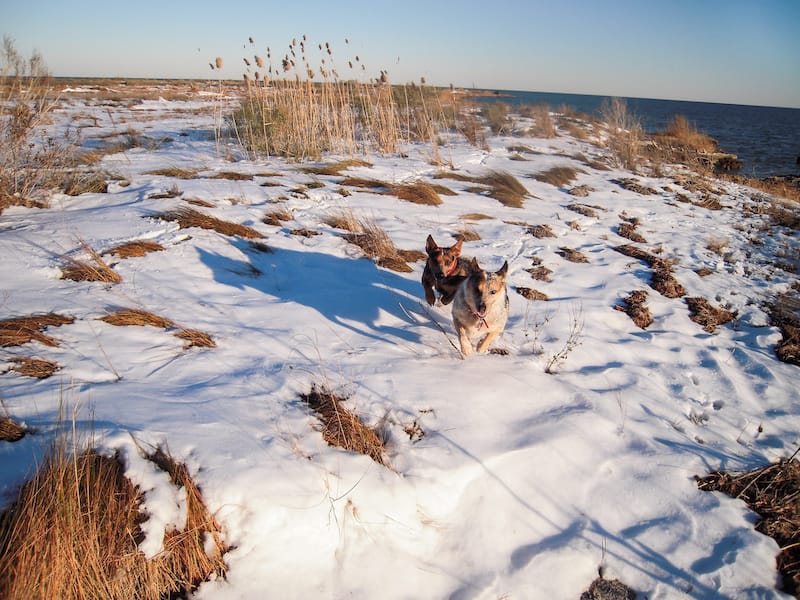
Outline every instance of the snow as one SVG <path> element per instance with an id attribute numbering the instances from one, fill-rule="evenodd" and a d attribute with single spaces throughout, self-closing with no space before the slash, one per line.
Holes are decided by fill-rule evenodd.
<path id="1" fill-rule="evenodd" d="M 777 543 L 753 530 L 755 517 L 740 500 L 698 490 L 694 478 L 719 469 L 748 469 L 788 455 L 800 444 L 800 404 L 796 367 L 778 362 L 773 352 L 781 334 L 770 325 L 763 305 L 795 284 L 797 277 L 772 265 L 777 252 L 797 256 L 799 242 L 789 231 L 764 228 L 767 217 L 742 211 L 753 190 L 720 181 L 724 208 L 716 212 L 677 200 L 678 194 L 696 197 L 669 178 L 636 177 L 659 195 L 641 196 L 611 182 L 631 173 L 595 170 L 579 158 L 603 154 L 596 145 L 563 135 L 553 139 L 490 137 L 485 151 L 453 138 L 441 148 L 442 158 L 460 173 L 478 177 L 491 169 L 513 173 L 531 193 L 523 208 L 508 208 L 462 181 L 436 179 L 458 193 L 433 208 L 354 188 L 343 197 L 336 176 L 307 175 L 297 163 L 276 158 L 245 158 L 237 146 L 218 147 L 213 137 L 219 100 L 198 98 L 189 102 L 157 100 L 129 108 L 74 99 L 57 111 L 51 129 L 66 128 L 75 114 L 91 114 L 97 124 L 86 139 L 134 126 L 149 138 L 172 140 L 106 156 L 99 166 L 131 183 L 112 182 L 108 194 L 55 195 L 50 209 L 8 208 L 0 217 L 2 318 L 49 312 L 72 315 L 76 322 L 47 331 L 61 342 L 55 349 L 34 343 L 4 350 L 3 359 L 33 355 L 54 360 L 64 368 L 48 380 L 32 380 L 8 370 L 0 376 L 0 395 L 10 415 L 42 433 L 1 447 L 0 491 L 4 504 L 37 464 L 65 403 L 102 449 L 121 451 L 130 477 L 146 494 L 145 554 L 156 554 L 164 531 L 185 520 L 185 498 L 137 452 L 137 447 L 164 444 L 188 467 L 230 543 L 227 579 L 204 583 L 194 596 L 201 599 L 280 598 L 578 598 L 602 568 L 606 578 L 618 578 L 648 598 L 787 598 L 775 588 Z M 419 261 L 408 274 L 379 268 L 323 220 L 345 209 L 377 222 L 401 249 L 423 249 L 428 233 L 444 246 L 466 221 L 482 238 L 463 245 L 489 271 L 509 261 L 510 318 L 495 346 L 509 353 L 460 357 L 448 307 L 425 305 Z M 298 398 L 316 383 L 350 398 L 345 404 L 387 436 L 387 467 L 324 443 L 316 419 Z M 675 275 L 691 295 L 738 312 L 737 318 L 710 335 L 692 321 L 684 300 L 664 298 L 648 286 L 650 268 L 612 249 L 629 241 L 615 234 L 621 214 L 641 219 L 642 248 L 676 260 Z M 167 249 L 138 258 L 112 259 L 121 284 L 80 283 L 59 279 L 64 256 L 82 257 L 81 240 L 99 252 L 131 240 L 156 240 Z M 199 211 L 260 230 L 272 252 L 258 252 L 248 241 L 161 220 L 156 215 L 186 202 L 197 198 L 214 204 Z M 346 173 L 394 182 L 430 179 L 443 170 L 429 163 L 430 149 L 409 144 L 404 158 L 371 154 L 369 167 L 353 167 Z M 211 335 L 217 347 L 187 349 L 172 333 L 151 327 L 115 327 L 97 319 L 120 307 L 141 308 Z M 575 184 L 595 189 L 584 199 L 530 177 L 554 166 L 580 168 Z M 646 290 L 655 322 L 643 331 L 614 306 L 635 289 Z M 200 177 L 184 181 L 146 172 L 167 167 L 196 168 Z M 276 228 L 260 221 L 276 205 L 290 211 L 294 220 Z M 548 374 L 544 369 L 573 333 L 580 343 Z M 533 281 L 527 271 L 535 257 L 552 271 L 549 282 Z M 519 223 L 550 225 L 557 237 L 536 239 Z M 550 301 L 530 302 L 513 291 L 521 285 L 547 293 Z M 208 179 L 223 170 L 254 174 L 253 182 Z M 580 250 L 590 262 L 570 263 L 556 253 L 562 246 Z M 576 201 L 598 207 L 596 217 L 581 216 L 564 207 Z M 512 144 L 524 144 L 538 152 L 512 161 Z M 712 238 L 728 241 L 724 257 L 706 248 Z M 176 184 L 183 198 L 149 199 Z M 306 239 L 289 233 L 300 227 L 322 232 Z M 291 191 L 314 180 L 324 185 L 299 193 Z M 412 438 L 403 430 L 414 424 L 424 433 Z M 493 218 L 468 221 L 470 212 Z"/>

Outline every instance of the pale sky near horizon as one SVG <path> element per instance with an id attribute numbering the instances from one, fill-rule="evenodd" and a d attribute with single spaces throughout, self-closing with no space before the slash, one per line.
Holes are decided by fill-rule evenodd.
<path id="1" fill-rule="evenodd" d="M 418 82 L 423 76 L 428 84 L 486 88 L 706 101 L 800 108 L 800 0 L 490 0 L 404 0 L 397 2 L 345 0 L 274 1 L 142 0 L 133 3 L 116 0 L 0 0 L 0 34 L 10 36 L 23 55 L 37 49 L 55 76 L 206 78 L 218 76 L 208 66 L 218 55 L 225 60 L 220 76 L 240 79 L 246 67 L 242 59 L 264 54 L 269 45 L 276 64 L 293 39 L 307 35 L 310 46 L 330 42 L 340 75 L 348 76 L 347 62 L 358 55 L 372 78 L 385 69 L 393 83 Z M 318 53 L 311 56 L 311 66 L 319 66 Z"/>

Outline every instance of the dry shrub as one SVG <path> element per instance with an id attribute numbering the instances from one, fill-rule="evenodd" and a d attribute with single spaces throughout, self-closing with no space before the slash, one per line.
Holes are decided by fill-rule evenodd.
<path id="1" fill-rule="evenodd" d="M 638 223 L 629 221 L 625 221 L 620 223 L 617 229 L 617 235 L 638 243 L 647 243 L 644 237 L 636 231 L 636 228 Z"/>
<path id="2" fill-rule="evenodd" d="M 73 171 L 63 180 L 61 187 L 66 194 L 72 196 L 77 196 L 86 193 L 108 193 L 108 183 L 107 179 L 110 177 L 107 173 L 98 171 Z"/>
<path id="3" fill-rule="evenodd" d="M 544 293 L 535 289 L 526 287 L 520 287 L 515 287 L 515 291 L 520 295 L 528 300 L 533 301 L 546 301 L 550 298 Z"/>
<path id="4" fill-rule="evenodd" d="M 18 346 L 33 341 L 37 341 L 47 346 L 56 347 L 59 343 L 53 338 L 43 333 L 44 329 L 51 326 L 59 326 L 74 323 L 74 318 L 70 316 L 64 316 L 53 313 L 34 315 L 7 319 L 0 321 L 0 347 Z"/>
<path id="5" fill-rule="evenodd" d="M 656 135 L 657 138 L 667 138 L 679 145 L 693 149 L 699 152 L 715 152 L 718 148 L 717 142 L 712 138 L 704 134 L 699 133 L 695 125 L 690 123 L 686 117 L 677 113 L 668 125 L 666 130 Z"/>
<path id="6" fill-rule="evenodd" d="M 689 297 L 685 299 L 690 311 L 690 319 L 695 322 L 703 326 L 703 329 L 708 333 L 712 333 L 716 330 L 717 326 L 727 323 L 735 318 L 736 313 L 712 305 L 705 298 L 699 297 Z"/>
<path id="7" fill-rule="evenodd" d="M 540 239 L 547 238 L 556 237 L 556 236 L 549 224 L 539 224 L 527 228 L 526 232 L 535 237 Z"/>
<path id="8" fill-rule="evenodd" d="M 795 459 L 796 453 L 788 459 L 782 459 L 773 464 L 744 473 L 715 472 L 703 478 L 697 478 L 698 487 L 705 491 L 720 491 L 733 498 L 742 499 L 750 509 L 758 513 L 761 519 L 755 526 L 756 530 L 775 539 L 781 550 L 777 557 L 777 567 L 783 578 L 783 591 L 800 598 L 800 493 L 800 463 Z"/>
<path id="9" fill-rule="evenodd" d="M 556 137 L 556 128 L 548 105 L 540 104 L 532 107 L 530 113 L 534 121 L 533 125 L 527 133 L 535 137 L 546 138 L 551 138 Z"/>
<path id="10" fill-rule="evenodd" d="M 0 417 L 0 441 L 13 442 L 18 441 L 24 437 L 28 432 L 26 428 L 18 424 L 9 417 Z"/>
<path id="11" fill-rule="evenodd" d="M 49 360 L 26 357 L 15 357 L 10 359 L 14 366 L 12 366 L 12 370 L 22 375 L 40 379 L 44 379 L 53 375 L 56 371 L 60 370 L 61 366 L 54 362 Z"/>
<path id="12" fill-rule="evenodd" d="M 121 276 L 117 273 L 103 260 L 99 254 L 86 243 L 82 241 L 80 243 L 85 253 L 89 255 L 89 260 L 80 260 L 72 258 L 66 258 L 71 263 L 61 268 L 62 274 L 62 279 L 68 279 L 74 281 L 85 281 L 111 283 L 118 283 L 122 281 Z"/>
<path id="13" fill-rule="evenodd" d="M 559 188 L 565 188 L 574 181 L 578 174 L 583 171 L 572 167 L 564 166 L 555 166 L 544 172 L 535 174 L 534 173 L 533 178 L 540 182 L 547 183 Z"/>
<path id="14" fill-rule="evenodd" d="M 623 306 L 615 305 L 615 309 L 626 313 L 633 321 L 636 325 L 642 329 L 646 329 L 653 321 L 651 313 L 649 309 L 645 304 L 647 297 L 647 292 L 642 290 L 637 290 L 630 293 L 623 301 Z"/>
<path id="15" fill-rule="evenodd" d="M 354 233 L 360 233 L 362 230 L 362 225 L 359 219 L 351 209 L 344 209 L 333 215 L 326 216 L 323 221 L 328 225 L 337 229 L 342 229 Z"/>
<path id="16" fill-rule="evenodd" d="M 641 160 L 641 143 L 644 136 L 643 130 L 639 119 L 630 113 L 624 100 L 617 98 L 605 99 L 600 108 L 601 119 L 605 122 L 608 133 L 608 146 L 617 165 L 631 171 L 636 171 Z"/>
<path id="17" fill-rule="evenodd" d="M 125 468 L 118 456 L 107 457 L 75 440 L 70 440 L 61 432 L 31 480 L 22 486 L 13 505 L 0 516 L 0 597 L 21 599 L 80 598 L 92 599 L 123 598 L 155 600 L 189 594 L 207 579 L 225 575 L 227 568 L 222 557 L 227 548 L 222 541 L 220 528 L 203 503 L 200 493 L 183 466 L 170 459 L 171 467 L 152 461 L 168 472 L 174 485 L 186 494 L 187 522 L 164 536 L 164 551 L 149 560 L 137 548 L 144 538 L 139 524 L 146 518 L 140 511 L 143 495 L 124 475 Z"/>
<path id="18" fill-rule="evenodd" d="M 555 253 L 561 256 L 566 260 L 570 262 L 577 263 L 587 263 L 589 262 L 586 256 L 579 251 L 571 248 L 566 247 L 562 247 Z"/>
<path id="19" fill-rule="evenodd" d="M 384 443 L 374 430 L 364 425 L 357 416 L 341 404 L 346 399 L 341 399 L 325 387 L 318 387 L 313 383 L 310 393 L 301 395 L 301 399 L 317 414 L 321 421 L 323 438 L 329 445 L 341 448 L 368 456 L 378 463 L 385 466 L 384 455 L 385 450 Z"/>
<path id="20" fill-rule="evenodd" d="M 197 178 L 199 171 L 192 169 L 186 169 L 175 167 L 168 167 L 166 168 L 156 169 L 144 172 L 145 175 L 153 175 L 169 177 L 188 180 Z"/>
<path id="21" fill-rule="evenodd" d="M 396 185 L 392 187 L 392 193 L 399 198 L 416 204 L 420 204 L 432 206 L 440 205 L 442 201 L 436 189 L 433 185 L 423 182 L 414 182 L 416 183 Z"/>
<path id="22" fill-rule="evenodd" d="M 611 182 L 617 184 L 623 189 L 644 195 L 654 195 L 658 194 L 658 191 L 652 188 L 642 185 L 639 181 L 634 178 L 622 178 L 611 180 Z"/>
<path id="23" fill-rule="evenodd" d="M 141 257 L 151 252 L 163 251 L 165 248 L 157 242 L 146 240 L 139 240 L 125 243 L 114 247 L 106 251 L 104 254 L 116 255 L 120 258 Z"/>
<path id="24" fill-rule="evenodd" d="M 216 231 L 224 235 L 237 236 L 249 239 L 259 239 L 264 237 L 261 233 L 254 229 L 244 225 L 228 222 L 187 207 L 181 207 L 174 210 L 156 215 L 159 218 L 168 221 L 174 221 L 178 222 L 181 228 L 185 228 L 196 227 L 204 229 Z"/>
<path id="25" fill-rule="evenodd" d="M 518 179 L 508 172 L 498 171 L 492 171 L 482 177 L 467 177 L 463 176 L 457 177 L 452 174 L 447 175 L 448 178 L 454 178 L 469 181 L 484 186 L 489 189 L 478 188 L 474 191 L 482 192 L 500 202 L 505 206 L 515 208 L 520 208 L 524 205 L 524 200 L 530 196 L 526 188 L 520 183 Z"/>
<path id="26" fill-rule="evenodd" d="M 719 170 L 738 170 L 742 164 L 734 156 L 726 156 L 716 161 L 714 154 L 718 152 L 718 145 L 716 141 L 707 135 L 699 133 L 694 125 L 689 122 L 684 115 L 675 115 L 664 131 L 658 132 L 650 136 L 650 143 L 646 146 L 648 157 L 653 161 L 687 165 L 694 168 L 708 169 L 713 166 L 718 166 Z"/>
<path id="27" fill-rule="evenodd" d="M 637 596 L 636 592 L 625 584 L 616 579 L 611 580 L 605 579 L 601 575 L 591 583 L 589 589 L 581 594 L 580 600 L 636 600 Z"/>

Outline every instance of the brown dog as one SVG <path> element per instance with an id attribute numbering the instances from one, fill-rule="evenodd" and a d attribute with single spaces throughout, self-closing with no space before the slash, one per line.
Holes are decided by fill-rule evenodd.
<path id="1" fill-rule="evenodd" d="M 470 273 L 471 265 L 470 259 L 460 256 L 463 240 L 459 239 L 457 243 L 448 248 L 443 248 L 437 245 L 430 234 L 426 241 L 426 252 L 428 256 L 421 281 L 425 291 L 426 302 L 430 305 L 434 305 L 436 298 L 434 289 L 439 292 L 442 305 L 447 305 L 452 301 L 460 285 Z"/>
<path id="2" fill-rule="evenodd" d="M 452 309 L 452 315 L 455 328 L 458 334 L 462 353 L 468 357 L 473 351 L 473 342 L 477 342 L 476 350 L 480 353 L 486 351 L 490 343 L 504 330 L 509 312 L 509 300 L 506 288 L 506 279 L 508 271 L 508 262 L 504 262 L 503 266 L 495 273 L 488 273 L 480 268 L 477 262 L 474 258 L 472 264 L 472 273 L 463 282 L 456 293 Z"/>

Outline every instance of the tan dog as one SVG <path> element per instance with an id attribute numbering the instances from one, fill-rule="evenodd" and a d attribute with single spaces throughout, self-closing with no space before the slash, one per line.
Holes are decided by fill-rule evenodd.
<path id="1" fill-rule="evenodd" d="M 473 343 L 477 342 L 476 351 L 480 353 L 486 351 L 492 341 L 504 330 L 509 312 L 509 300 L 506 287 L 508 268 L 507 260 L 496 273 L 488 273 L 480 268 L 477 262 L 474 258 L 472 264 L 472 272 L 463 282 L 458 289 L 453 302 L 452 315 L 455 328 L 458 334 L 462 353 L 468 357 L 473 351 Z"/>
<path id="2" fill-rule="evenodd" d="M 428 256 L 421 280 L 424 288 L 426 300 L 429 305 L 434 305 L 436 298 L 434 289 L 439 292 L 442 304 L 447 305 L 452 301 L 460 285 L 470 273 L 471 265 L 470 259 L 460 256 L 463 242 L 462 238 L 450 248 L 443 248 L 437 245 L 430 234 L 426 241 L 426 252 Z"/>

